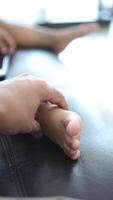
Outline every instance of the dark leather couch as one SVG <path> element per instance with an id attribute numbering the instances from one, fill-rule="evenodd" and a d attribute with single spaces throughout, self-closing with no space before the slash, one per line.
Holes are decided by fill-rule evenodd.
<path id="1" fill-rule="evenodd" d="M 11 62 L 7 78 L 12 77 L 21 73 L 26 72 L 39 76 L 49 81 L 63 91 L 64 91 L 69 103 L 71 109 L 79 113 L 83 120 L 83 129 L 81 139 L 81 156 L 79 160 L 73 161 L 64 155 L 63 151 L 56 145 L 46 138 L 39 140 L 37 140 L 28 135 L 8 136 L 0 136 L 0 196 L 23 197 L 43 197 L 62 196 L 90 200 L 113 200 L 113 115 L 112 111 L 105 109 L 102 105 L 97 102 L 89 100 L 87 94 L 80 99 L 76 99 L 77 95 L 76 90 L 76 86 L 72 87 L 72 93 L 76 94 L 73 98 L 70 94 L 71 87 L 68 88 L 68 82 L 63 81 L 62 75 L 60 76 L 65 68 L 54 54 L 45 51 L 37 50 L 26 50 L 17 52 Z M 61 78 L 61 84 L 58 84 L 57 79 Z"/>

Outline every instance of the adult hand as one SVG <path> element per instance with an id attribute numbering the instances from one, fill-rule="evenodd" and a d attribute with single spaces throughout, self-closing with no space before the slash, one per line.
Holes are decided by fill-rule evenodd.
<path id="1" fill-rule="evenodd" d="M 40 128 L 39 124 L 35 119 L 36 114 L 41 103 L 44 102 L 48 101 L 54 104 L 56 104 L 60 107 L 67 109 L 67 104 L 62 94 L 54 88 L 52 87 L 46 82 L 30 75 L 22 75 L 17 77 L 0 82 L 0 132 L 3 134 L 10 134 L 12 135 L 20 133 L 37 133 Z"/>
<path id="2" fill-rule="evenodd" d="M 15 50 L 16 46 L 16 44 L 15 40 L 12 36 L 8 31 L 1 27 L 0 28 L 0 54 L 13 54 Z"/>

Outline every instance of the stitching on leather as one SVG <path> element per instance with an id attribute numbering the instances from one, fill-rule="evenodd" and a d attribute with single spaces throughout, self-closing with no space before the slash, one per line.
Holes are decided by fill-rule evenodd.
<path id="1" fill-rule="evenodd" d="M 4 150 L 5 154 L 8 164 L 12 177 L 13 176 L 16 186 L 18 194 L 21 197 L 26 197 L 27 195 L 24 185 L 22 177 L 20 172 L 16 164 L 15 157 L 11 143 L 9 140 L 9 138 L 8 138 L 9 136 L 1 136 L 0 138 L 2 146 Z"/>

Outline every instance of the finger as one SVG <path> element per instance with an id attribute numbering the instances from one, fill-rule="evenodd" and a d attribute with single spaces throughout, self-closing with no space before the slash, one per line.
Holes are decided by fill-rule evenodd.
<path id="1" fill-rule="evenodd" d="M 0 40 L 0 50 L 1 54 L 7 54 L 8 52 L 8 48 L 4 41 Z"/>
<path id="2" fill-rule="evenodd" d="M 14 38 L 11 36 L 13 35 L 11 35 L 7 32 L 4 31 L 4 39 L 3 37 L 4 41 L 9 48 L 9 53 L 12 54 L 15 52 L 16 46 L 16 42 Z"/>
<path id="3" fill-rule="evenodd" d="M 37 135 L 40 130 L 40 124 L 35 120 L 34 119 L 32 126 L 32 130 L 31 134 L 33 135 Z"/>
<path id="4" fill-rule="evenodd" d="M 40 103 L 47 101 L 45 102 L 51 102 L 49 103 L 55 104 L 64 109 L 68 109 L 68 105 L 65 98 L 62 93 L 53 87 L 52 87 L 45 81 L 38 78 L 34 77 L 31 75 L 27 76 L 25 76 L 29 78 L 29 80 L 31 80 L 34 86 L 35 90 L 36 93 L 37 91 L 38 99 L 40 99 L 40 100 L 39 104 Z M 23 77 L 25 78 L 24 75 Z"/>
<path id="5" fill-rule="evenodd" d="M 35 77 L 31 75 L 28 75 L 24 76 L 24 75 L 20 78 L 28 79 L 32 84 L 35 92 L 38 96 L 37 100 L 38 98 L 39 100 L 39 104 L 41 104 L 41 103 L 46 101 L 47 102 L 51 102 L 49 103 L 55 104 L 64 109 L 68 109 L 68 105 L 65 98 L 61 92 L 56 89 L 52 87 L 45 81 Z"/>
<path id="6" fill-rule="evenodd" d="M 41 130 L 40 124 L 35 120 L 34 119 L 33 126 L 31 134 L 34 138 L 38 139 L 42 138 L 43 134 Z"/>
<path id="7" fill-rule="evenodd" d="M 64 109 L 68 109 L 68 105 L 65 98 L 61 92 L 54 88 L 50 86 L 46 86 L 48 87 L 47 93 L 44 98 L 44 101 L 48 101 L 52 103 L 52 104 L 56 104 L 60 107 Z"/>

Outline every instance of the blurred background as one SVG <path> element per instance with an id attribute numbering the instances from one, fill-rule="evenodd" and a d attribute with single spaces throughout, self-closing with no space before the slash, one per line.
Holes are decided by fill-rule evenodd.
<path id="1" fill-rule="evenodd" d="M 63 26 L 67 24 L 77 24 L 82 23 L 97 22 L 103 25 L 97 32 L 78 39 L 73 40 L 63 52 L 59 56 L 60 61 L 64 64 L 65 68 L 65 83 L 66 91 L 68 86 L 69 93 L 74 93 L 75 86 L 77 96 L 75 97 L 87 104 L 88 104 L 88 107 L 94 105 L 94 101 L 103 102 L 103 107 L 109 105 L 109 109 L 111 109 L 113 100 L 113 96 L 111 92 L 112 88 L 112 66 L 113 38 L 113 27 L 112 23 L 113 7 L 113 0 L 62 0 L 52 1 L 54 0 L 0 0 L 0 18 L 9 22 L 14 23 L 26 25 L 35 25 L 39 24 L 46 25 L 54 25 L 63 24 Z M 47 66 L 44 69 L 45 63 L 43 58 L 41 69 L 46 70 Z M 34 62 L 35 63 L 34 55 L 32 55 Z M 62 85 L 62 77 L 60 80 Z M 31 59 L 29 57 L 28 61 Z M 20 64 L 22 65 L 22 61 Z"/>
<path id="2" fill-rule="evenodd" d="M 5 19 L 7 20 L 25 24 L 40 23 L 46 23 L 44 22 L 53 23 L 58 23 L 85 22 L 101 20 L 108 21 L 111 19 L 112 15 L 113 0 L 83 0 L 85 1 L 79 0 L 71 0 L 67 1 L 63 0 L 59 0 L 55 1 L 51 0 L 4 0 L 0 0 L 0 17 L 1 19 Z"/>

